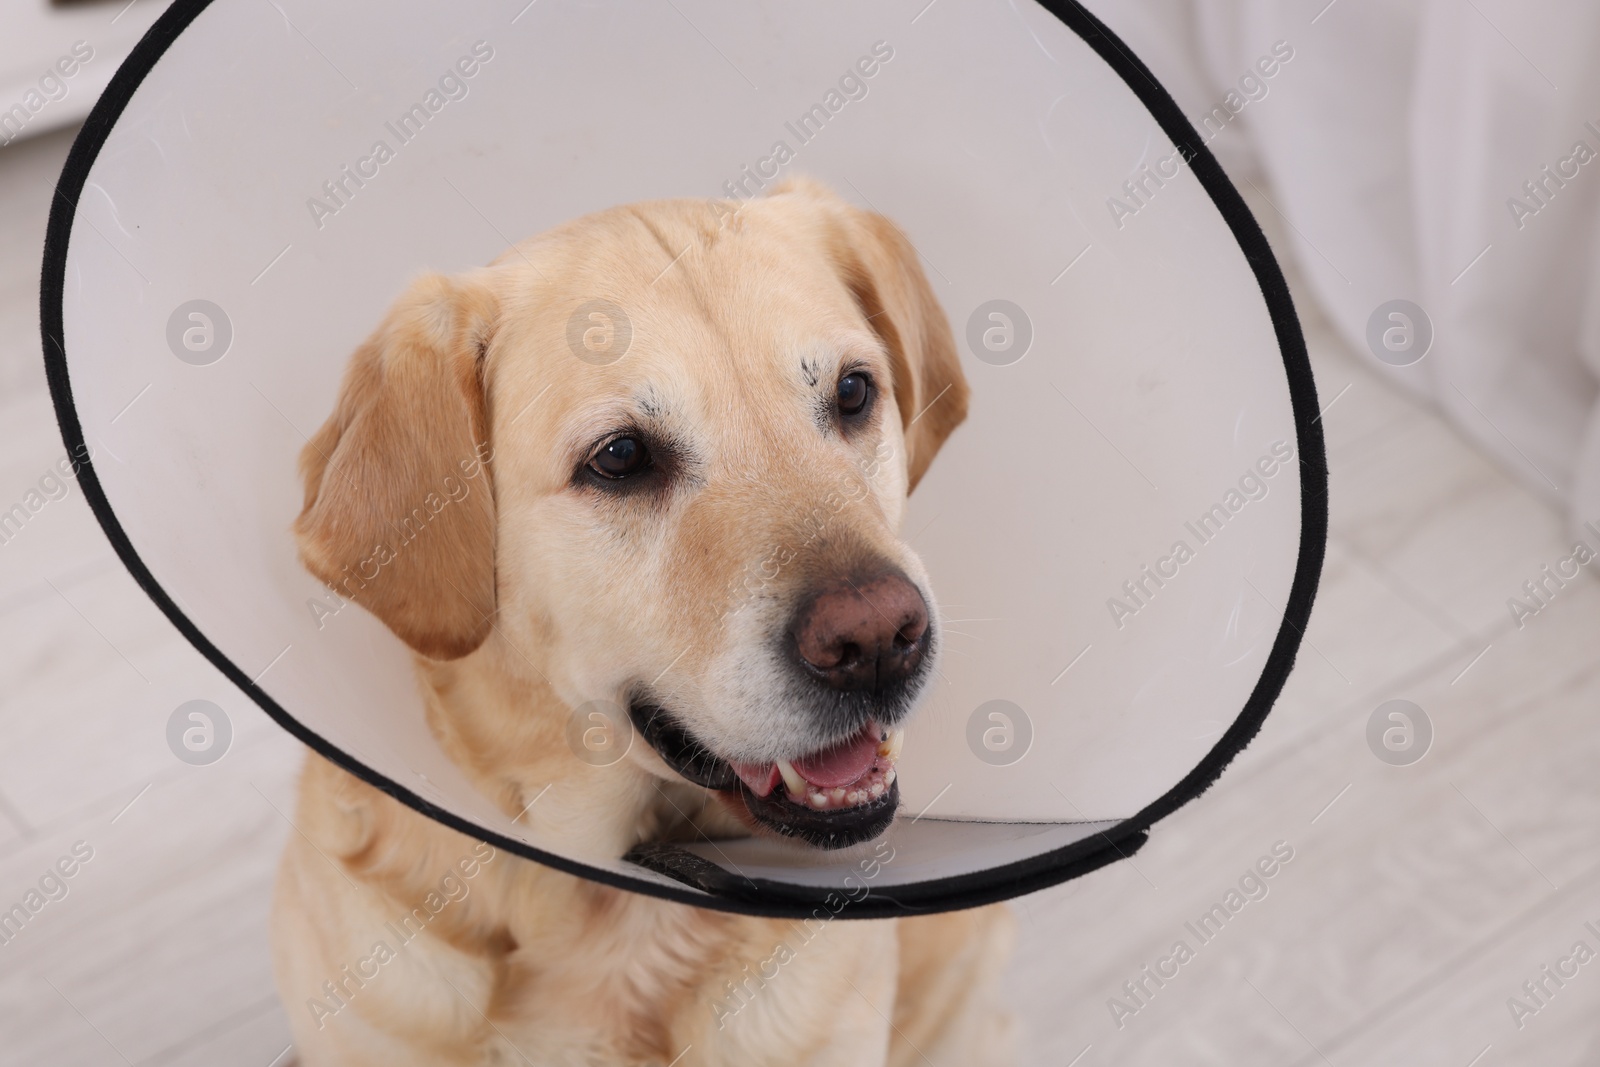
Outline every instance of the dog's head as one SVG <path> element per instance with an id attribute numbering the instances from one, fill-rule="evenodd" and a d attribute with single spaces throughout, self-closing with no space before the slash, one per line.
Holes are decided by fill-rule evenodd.
<path id="1" fill-rule="evenodd" d="M 742 807 L 746 821 L 830 848 L 881 833 L 899 802 L 893 771 L 903 724 L 932 672 L 940 637 L 925 568 L 898 535 L 907 495 L 966 411 L 967 391 L 948 325 L 906 238 L 885 218 L 855 209 L 813 183 L 799 182 L 751 202 L 662 201 L 618 208 L 569 223 L 466 275 L 417 281 L 352 361 L 334 414 L 303 453 L 307 500 L 295 528 L 308 569 L 369 609 L 421 655 L 438 661 L 466 656 L 486 643 L 505 642 L 572 708 L 598 698 L 626 708 L 644 740 L 631 755 L 655 774 L 687 778 Z"/>

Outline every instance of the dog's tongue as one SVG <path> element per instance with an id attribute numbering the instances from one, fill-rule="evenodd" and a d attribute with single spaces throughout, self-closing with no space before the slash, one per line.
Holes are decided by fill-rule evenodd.
<path id="1" fill-rule="evenodd" d="M 876 730 L 870 724 L 855 737 L 837 746 L 794 761 L 795 770 L 813 786 L 828 788 L 848 785 L 863 777 L 872 766 L 880 741 Z"/>
<path id="2" fill-rule="evenodd" d="M 872 767 L 880 744 L 879 730 L 870 723 L 854 737 L 836 746 L 793 761 L 794 768 L 810 785 L 822 789 L 846 786 L 862 778 Z M 752 764 L 729 761 L 735 772 L 757 796 L 765 797 L 776 787 L 781 777 L 775 764 Z"/>

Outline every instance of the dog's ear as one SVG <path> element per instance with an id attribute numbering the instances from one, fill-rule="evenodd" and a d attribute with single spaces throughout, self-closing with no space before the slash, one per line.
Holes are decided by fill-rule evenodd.
<path id="1" fill-rule="evenodd" d="M 845 278 L 868 322 L 887 348 L 894 378 L 894 390 L 907 448 L 908 489 L 914 489 L 945 440 L 966 417 L 969 391 L 948 321 L 922 270 L 914 247 L 890 219 L 847 206 L 844 211 L 845 247 L 836 250 Z"/>
<path id="2" fill-rule="evenodd" d="M 430 275 L 415 282 L 355 354 L 345 374 L 334 413 L 300 453 L 305 505 L 294 526 L 303 565 L 340 594 L 367 608 L 416 651 L 436 659 L 454 659 L 475 650 L 488 635 L 495 606 L 494 509 L 482 360 L 496 319 L 496 300 L 484 280 L 469 275 L 454 279 Z"/>

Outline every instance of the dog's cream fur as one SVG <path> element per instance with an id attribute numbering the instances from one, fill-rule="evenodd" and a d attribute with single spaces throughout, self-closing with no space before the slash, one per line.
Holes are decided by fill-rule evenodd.
<path id="1" fill-rule="evenodd" d="M 746 204 L 668 200 L 603 211 L 527 241 L 481 271 L 417 281 L 353 359 L 334 414 L 305 450 L 306 505 L 295 529 L 307 567 L 375 614 L 412 647 L 433 734 L 480 790 L 559 853 L 610 863 L 637 842 L 747 833 L 733 805 L 678 776 L 639 738 L 621 761 L 600 769 L 574 758 L 567 739 L 573 709 L 595 698 L 623 704 L 632 686 L 649 683 L 694 732 L 723 757 L 765 761 L 817 748 L 815 717 L 789 703 L 772 639 L 808 583 L 867 557 L 896 565 L 929 596 L 924 568 L 897 536 L 906 496 L 965 413 L 966 391 L 949 328 L 908 243 L 886 219 L 852 208 L 816 184 L 799 182 Z M 716 913 L 607 888 L 473 843 L 313 755 L 302 778 L 297 827 L 283 860 L 273 922 L 277 974 L 304 1064 L 820 1065 L 1005 1063 L 1009 1021 L 994 1002 L 991 983 L 1008 947 L 1011 917 L 1002 907 L 892 921 L 793 922 Z M 600 438 L 643 420 L 683 446 L 668 488 L 649 497 L 609 494 L 573 478 Z M 566 343 L 572 310 L 599 298 L 625 310 L 633 335 L 625 358 L 606 366 L 577 358 Z M 818 400 L 853 366 L 882 390 L 873 419 L 852 437 L 822 424 Z M 451 499 L 413 540 L 397 539 L 397 525 L 431 493 Z M 756 989 L 747 975 L 778 970 Z"/>

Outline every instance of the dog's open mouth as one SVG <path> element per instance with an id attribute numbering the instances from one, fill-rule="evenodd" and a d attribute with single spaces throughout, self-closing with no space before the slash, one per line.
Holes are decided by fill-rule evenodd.
<path id="1" fill-rule="evenodd" d="M 835 746 L 791 761 L 785 760 L 764 764 L 752 764 L 728 761 L 746 788 L 758 798 L 768 798 L 782 785 L 785 798 L 792 803 L 804 805 L 818 811 L 830 811 L 857 807 L 882 797 L 895 782 L 895 765 L 903 731 L 886 731 L 870 720 L 857 735 Z"/>
<path id="2" fill-rule="evenodd" d="M 669 766 L 691 782 L 740 798 L 747 813 L 759 824 L 785 836 L 796 837 L 820 848 L 843 848 L 878 836 L 893 822 L 899 796 L 895 771 L 904 730 L 887 728 L 870 719 L 855 735 L 826 748 L 790 759 L 766 763 L 748 763 L 726 760 L 707 750 L 689 731 L 657 707 L 635 704 L 630 710 L 635 726 Z"/>

